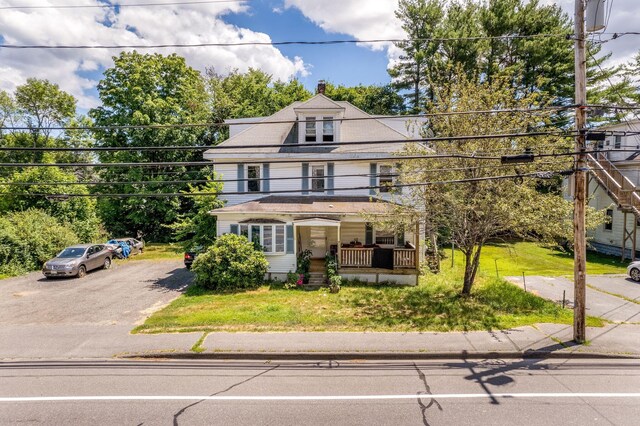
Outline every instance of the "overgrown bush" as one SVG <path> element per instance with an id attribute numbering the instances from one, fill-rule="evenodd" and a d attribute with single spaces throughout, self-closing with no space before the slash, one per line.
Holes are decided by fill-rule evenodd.
<path id="1" fill-rule="evenodd" d="M 342 282 L 342 277 L 338 273 L 338 264 L 336 256 L 330 255 L 332 254 L 327 254 L 325 258 L 326 272 L 327 277 L 329 284 L 329 288 L 331 293 L 335 293 L 339 292 Z"/>
<path id="2" fill-rule="evenodd" d="M 303 279 L 304 283 L 308 283 L 310 275 L 311 259 L 312 254 L 311 250 L 308 249 L 301 252 L 297 257 L 297 274 L 303 275 Z"/>
<path id="3" fill-rule="evenodd" d="M 254 288 L 262 283 L 268 268 L 268 262 L 263 252 L 255 249 L 253 244 L 246 237 L 233 234 L 225 234 L 217 239 L 215 243 L 197 257 L 193 264 L 192 269 L 196 276 L 196 283 L 209 289 L 218 290 L 229 290 Z"/>
<path id="4" fill-rule="evenodd" d="M 12 212 L 0 217 L 0 273 L 12 275 L 40 268 L 45 261 L 53 257 L 65 247 L 78 242 L 78 236 L 68 227 L 62 225 L 58 220 L 41 210 L 37 209 L 29 209 L 22 212 Z"/>

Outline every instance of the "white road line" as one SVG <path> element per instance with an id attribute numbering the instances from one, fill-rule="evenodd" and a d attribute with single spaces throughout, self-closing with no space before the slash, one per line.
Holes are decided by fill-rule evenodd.
<path id="1" fill-rule="evenodd" d="M 223 401 L 299 401 L 368 400 L 423 399 L 470 399 L 493 398 L 640 398 L 640 393 L 498 393 L 492 394 L 479 393 L 475 394 L 432 394 L 382 395 L 341 395 L 331 396 L 327 395 L 287 396 L 211 396 L 207 395 L 199 396 L 163 396 L 159 395 L 119 396 L 52 396 L 30 397 L 0 397 L 0 402 L 46 402 L 69 401 L 128 401 L 143 400 L 154 401 L 177 400 L 200 400 Z"/>

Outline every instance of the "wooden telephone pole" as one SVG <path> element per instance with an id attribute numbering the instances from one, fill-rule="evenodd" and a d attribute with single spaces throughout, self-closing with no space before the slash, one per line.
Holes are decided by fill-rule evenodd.
<path id="1" fill-rule="evenodd" d="M 586 128 L 586 68 L 585 39 L 586 35 L 585 26 L 585 0 L 575 0 L 574 32 L 575 36 L 575 100 L 576 108 L 575 117 L 576 131 L 575 146 L 576 156 L 574 178 L 574 319 L 573 336 L 575 342 L 583 344 L 586 340 L 586 320 L 585 316 L 586 294 L 586 238 L 585 219 L 586 197 L 586 142 L 585 138 Z"/>

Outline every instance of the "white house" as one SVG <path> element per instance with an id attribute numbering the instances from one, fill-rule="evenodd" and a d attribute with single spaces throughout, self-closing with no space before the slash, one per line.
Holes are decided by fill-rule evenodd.
<path id="1" fill-rule="evenodd" d="M 590 142 L 590 149 L 598 151 L 588 155 L 588 163 L 592 173 L 589 174 L 588 187 L 589 205 L 599 210 L 605 210 L 610 219 L 609 223 L 602 225 L 588 233 L 590 245 L 597 251 L 608 254 L 619 255 L 628 258 L 634 258 L 636 250 L 640 248 L 637 232 L 637 228 L 640 223 L 640 197 L 636 189 L 640 181 L 640 135 L 631 133 L 640 131 L 640 120 L 636 119 L 628 122 L 598 128 L 597 131 L 605 131 L 608 135 L 604 141 Z"/>
<path id="2" fill-rule="evenodd" d="M 324 259 L 327 252 L 338 255 L 340 276 L 367 281 L 391 281 L 404 284 L 416 284 L 420 262 L 420 227 L 416 225 L 401 232 L 379 229 L 367 222 L 365 214 L 389 214 L 392 210 L 389 184 L 393 185 L 395 161 L 390 157 L 403 146 L 403 141 L 413 136 L 413 129 L 395 119 L 371 116 L 347 102 L 334 102 L 323 94 L 323 87 L 319 84 L 319 93 L 306 102 L 296 102 L 268 117 L 230 120 L 231 125 L 229 138 L 203 156 L 213 162 L 215 171 L 221 175 L 224 185 L 221 197 L 227 204 L 211 213 L 217 216 L 217 234 L 238 233 L 260 243 L 268 259 L 270 276 L 284 279 L 287 273 L 296 270 L 297 255 L 304 250 L 311 250 L 313 258 Z M 389 141 L 383 144 L 371 144 L 370 141 Z"/>

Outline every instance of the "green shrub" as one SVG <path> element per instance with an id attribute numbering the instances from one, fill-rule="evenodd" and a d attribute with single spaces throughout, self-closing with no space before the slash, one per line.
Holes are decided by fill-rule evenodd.
<path id="1" fill-rule="evenodd" d="M 254 288 L 262 283 L 269 264 L 263 252 L 255 249 L 253 244 L 245 237 L 232 234 L 225 234 L 217 239 L 215 243 L 197 257 L 193 264 L 192 269 L 196 276 L 196 283 L 209 289 L 218 290 L 229 290 Z"/>
<path id="2" fill-rule="evenodd" d="M 61 224 L 53 217 L 41 210 L 35 209 L 29 209 L 22 212 L 12 212 L 0 217 L 0 273 L 12 275 L 41 268 L 43 263 L 54 256 L 67 246 L 78 243 L 78 237 L 70 228 Z"/>

